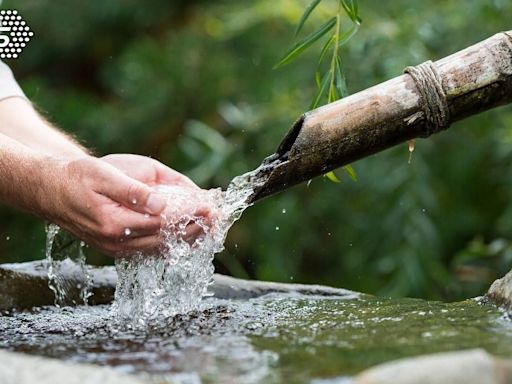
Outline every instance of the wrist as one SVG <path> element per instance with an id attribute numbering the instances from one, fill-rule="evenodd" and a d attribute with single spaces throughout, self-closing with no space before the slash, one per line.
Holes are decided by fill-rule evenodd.
<path id="1" fill-rule="evenodd" d="M 37 153 L 33 159 L 35 169 L 38 169 L 32 181 L 34 183 L 33 196 L 34 209 L 32 213 L 46 220 L 53 222 L 57 222 L 56 218 L 58 217 L 59 207 L 63 205 L 63 190 L 67 184 L 66 172 L 67 164 L 72 160 L 68 157 L 57 157 L 41 153 Z"/>

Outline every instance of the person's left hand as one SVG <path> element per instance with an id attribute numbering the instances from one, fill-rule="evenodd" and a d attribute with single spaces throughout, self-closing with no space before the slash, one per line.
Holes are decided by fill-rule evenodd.
<path id="1" fill-rule="evenodd" d="M 156 160 L 145 156 L 130 154 L 111 154 L 101 158 L 101 159 L 120 170 L 128 176 L 150 186 L 161 185 L 176 185 L 197 190 L 200 189 L 194 182 L 184 175 L 168 167 Z M 202 228 L 198 225 L 193 223 L 187 226 L 186 235 L 185 239 L 190 243 L 193 243 L 195 239 L 204 233 Z M 191 213 L 192 215 L 206 217 L 209 221 L 211 213 L 206 207 L 197 207 L 196 211 Z"/>
<path id="2" fill-rule="evenodd" d="M 130 154 L 111 154 L 100 158 L 104 161 L 120 170 L 128 176 L 150 186 L 161 185 L 176 185 L 193 188 L 199 188 L 194 182 L 184 175 L 168 167 L 156 160 L 145 156 Z"/>

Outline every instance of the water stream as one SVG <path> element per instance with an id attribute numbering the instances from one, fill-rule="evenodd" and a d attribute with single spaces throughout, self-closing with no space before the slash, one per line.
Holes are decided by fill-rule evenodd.
<path id="1" fill-rule="evenodd" d="M 270 169 L 276 164 L 267 158 L 258 168 L 233 179 L 225 192 L 220 189 L 202 190 L 176 186 L 163 185 L 154 187 L 157 191 L 167 197 L 168 205 L 162 216 L 164 223 L 161 233 L 162 247 L 154 252 L 138 252 L 126 253 L 116 260 L 118 279 L 113 310 L 121 320 L 142 326 L 199 308 L 202 299 L 209 294 L 208 287 L 212 281 L 214 270 L 213 261 L 214 255 L 224 250 L 224 242 L 229 229 L 249 205 L 249 198 L 265 181 Z M 55 294 L 57 306 L 65 301 L 66 293 L 66 283 L 59 273 L 60 265 L 71 258 L 78 264 L 83 272 L 83 284 L 81 296 L 85 305 L 90 294 L 88 290 L 91 284 L 90 278 L 86 270 L 85 257 L 82 249 L 83 243 L 65 241 L 70 236 L 59 234 L 59 227 L 50 224 L 47 229 L 46 257 L 48 261 L 49 286 Z M 193 241 L 187 237 L 187 229 L 190 224 L 198 225 L 201 229 L 201 234 Z M 207 217 L 201 215 L 201 209 L 211 212 Z M 125 228 L 125 236 L 131 236 L 131 228 Z M 55 244 L 58 240 L 60 244 L 56 251 Z M 59 251 L 64 248 L 68 252 Z"/>

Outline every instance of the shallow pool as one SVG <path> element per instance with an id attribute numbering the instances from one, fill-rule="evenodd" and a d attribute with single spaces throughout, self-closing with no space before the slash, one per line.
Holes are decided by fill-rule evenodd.
<path id="1" fill-rule="evenodd" d="M 449 304 L 412 299 L 388 299 L 368 297 L 352 299 L 316 297 L 275 293 L 248 300 L 230 300 L 208 299 L 201 310 L 162 321 L 145 329 L 137 329 L 118 323 L 111 314 L 109 306 L 64 308 L 44 307 L 31 311 L 6 314 L 0 317 L 0 347 L 11 350 L 53 357 L 69 361 L 112 366 L 123 372 L 157 375 L 163 382 L 184 383 L 210 382 L 255 383 L 299 383 L 324 382 L 320 379 L 337 378 L 336 382 L 375 364 L 402 357 L 435 352 L 480 347 L 494 354 L 511 356 L 512 350 L 512 327 L 507 317 L 492 306 L 481 305 L 475 300 Z"/>

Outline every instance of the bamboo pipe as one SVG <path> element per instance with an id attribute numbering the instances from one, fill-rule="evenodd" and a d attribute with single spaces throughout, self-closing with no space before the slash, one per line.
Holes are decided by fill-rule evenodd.
<path id="1" fill-rule="evenodd" d="M 266 181 L 256 189 L 249 201 L 253 202 L 334 169 L 411 139 L 420 137 L 424 138 L 449 127 L 451 123 L 491 108 L 512 102 L 512 31 L 497 34 L 481 42 L 433 63 L 406 69 L 407 73 L 335 102 L 306 113 L 299 118 L 282 141 L 275 154 L 266 159 L 273 164 L 264 169 Z"/>

